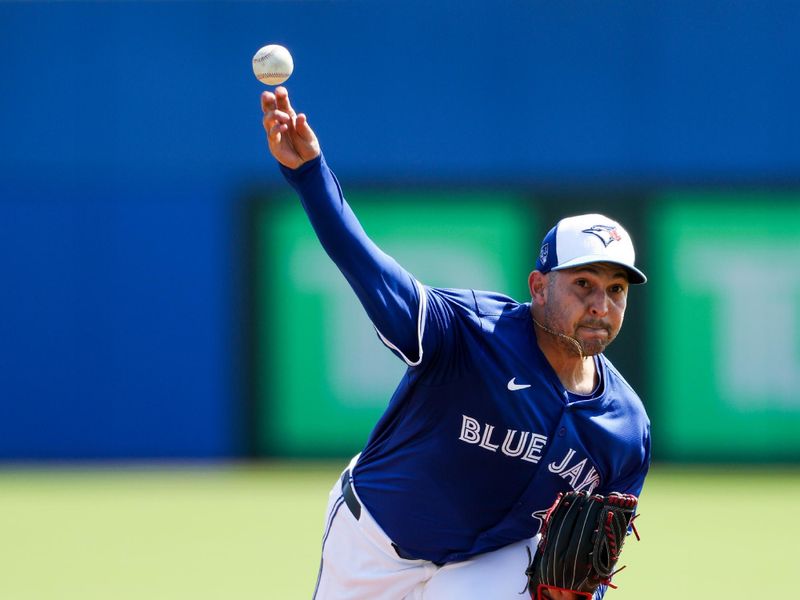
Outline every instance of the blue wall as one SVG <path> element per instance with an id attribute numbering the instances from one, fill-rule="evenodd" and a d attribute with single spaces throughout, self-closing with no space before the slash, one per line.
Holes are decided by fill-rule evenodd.
<path id="1" fill-rule="evenodd" d="M 695 1 L 615 3 L 583 2 L 186 2 L 0 2 L 0 307 L 0 458 L 223 457 L 241 454 L 246 413 L 242 383 L 241 278 L 241 211 L 245 189 L 281 184 L 264 145 L 258 100 L 262 87 L 250 72 L 250 56 L 264 43 L 279 42 L 292 49 L 297 70 L 289 83 L 297 109 L 308 112 L 331 162 L 345 183 L 414 181 L 573 186 L 655 186 L 694 183 L 797 183 L 800 170 L 800 85 L 795 64 L 800 53 L 800 3 Z"/>

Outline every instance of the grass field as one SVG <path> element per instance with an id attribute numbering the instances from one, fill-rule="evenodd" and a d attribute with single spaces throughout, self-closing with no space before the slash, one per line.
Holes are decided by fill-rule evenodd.
<path id="1" fill-rule="evenodd" d="M 65 468 L 50 470 L 7 469 L 0 472 L 0 600 L 249 599 L 309 600 L 315 580 L 326 495 L 342 464 L 266 463 L 253 466 L 214 468 Z M 685 598 L 739 598 L 797 597 L 794 567 L 800 548 L 800 468 L 767 469 L 677 468 L 655 465 L 641 502 L 638 524 L 642 542 L 628 541 L 622 560 L 629 567 L 614 580 L 621 588 L 606 595 L 613 600 Z"/>

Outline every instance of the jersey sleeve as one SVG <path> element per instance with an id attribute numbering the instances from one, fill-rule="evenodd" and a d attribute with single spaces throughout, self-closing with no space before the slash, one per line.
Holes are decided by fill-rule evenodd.
<path id="1" fill-rule="evenodd" d="M 380 340 L 411 367 L 422 362 L 422 341 L 426 319 L 427 296 L 423 286 L 391 257 L 382 251 L 367 235 L 346 200 L 337 179 L 326 163 L 324 156 L 320 156 L 293 170 L 280 165 L 285 178 L 298 194 L 314 230 L 325 251 L 346 278 L 376 329 Z"/>

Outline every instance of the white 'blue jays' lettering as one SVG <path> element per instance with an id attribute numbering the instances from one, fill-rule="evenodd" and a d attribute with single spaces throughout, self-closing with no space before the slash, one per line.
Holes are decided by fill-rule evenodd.
<path id="1" fill-rule="evenodd" d="M 487 423 L 482 426 L 480 422 L 473 418 L 462 414 L 462 425 L 459 440 L 471 444 L 475 444 L 484 449 L 495 453 L 499 448 L 502 454 L 514 458 L 518 457 L 522 460 L 534 463 L 538 463 L 541 457 L 541 452 L 547 442 L 547 436 L 529 431 L 520 431 L 506 428 L 502 443 L 499 442 L 500 434 L 496 435 L 496 442 L 491 442 L 496 427 Z"/>
<path id="2" fill-rule="evenodd" d="M 569 466 L 570 462 L 576 454 L 575 450 L 570 448 L 565 457 L 558 464 L 554 461 L 548 464 L 548 471 L 559 475 L 569 483 L 573 490 L 578 491 L 585 491 L 591 495 L 600 484 L 600 477 L 595 468 L 591 466 L 579 484 L 578 481 L 587 463 L 587 457 Z"/>

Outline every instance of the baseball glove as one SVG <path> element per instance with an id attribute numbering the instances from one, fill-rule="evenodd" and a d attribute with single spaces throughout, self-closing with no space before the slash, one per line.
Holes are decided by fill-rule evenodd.
<path id="1" fill-rule="evenodd" d="M 636 496 L 628 494 L 612 493 L 608 496 L 590 495 L 584 492 L 568 492 L 560 494 L 545 517 L 537 552 L 526 571 L 529 591 L 533 600 L 545 600 L 549 598 L 573 597 L 592 599 L 594 593 L 600 585 L 612 585 L 610 581 L 629 527 L 632 523 L 638 500 Z M 564 596 L 563 592 L 571 592 L 574 596 Z"/>

